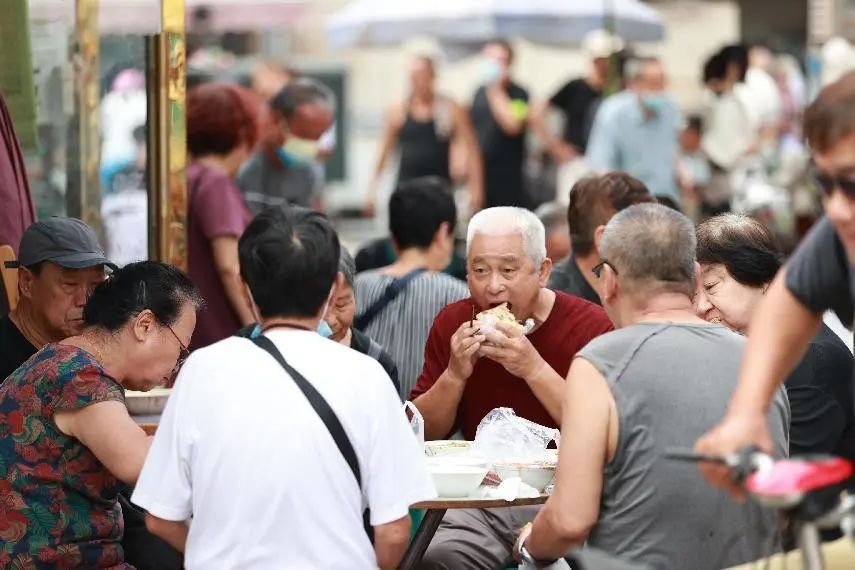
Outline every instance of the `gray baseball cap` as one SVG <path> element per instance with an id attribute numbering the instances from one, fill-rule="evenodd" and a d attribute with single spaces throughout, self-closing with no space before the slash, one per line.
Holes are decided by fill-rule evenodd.
<path id="1" fill-rule="evenodd" d="M 6 267 L 10 268 L 24 266 L 30 266 L 47 261 L 68 269 L 80 269 L 103 265 L 115 270 L 117 266 L 108 260 L 93 230 L 80 219 L 65 217 L 51 217 L 31 224 L 25 231 L 20 244 L 17 262 L 7 262 Z"/>

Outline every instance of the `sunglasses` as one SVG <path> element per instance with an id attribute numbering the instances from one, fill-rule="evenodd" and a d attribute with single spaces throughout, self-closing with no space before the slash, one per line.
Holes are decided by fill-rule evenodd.
<path id="1" fill-rule="evenodd" d="M 814 165 L 811 168 L 811 177 L 813 181 L 825 196 L 831 196 L 835 189 L 840 189 L 848 198 L 855 198 L 855 179 L 833 177 L 823 173 Z"/>
<path id="2" fill-rule="evenodd" d="M 600 277 L 603 269 L 607 264 L 611 268 L 615 275 L 618 275 L 618 271 L 615 269 L 614 265 L 607 260 L 601 260 L 598 264 L 594 266 L 591 270 L 594 275 L 598 280 Z"/>
<path id="3" fill-rule="evenodd" d="M 173 372 L 177 372 L 181 367 L 189 356 L 191 351 L 186 347 L 172 328 L 168 325 L 164 325 L 172 334 L 175 338 L 179 345 L 180 349 L 179 356 L 174 367 Z"/>

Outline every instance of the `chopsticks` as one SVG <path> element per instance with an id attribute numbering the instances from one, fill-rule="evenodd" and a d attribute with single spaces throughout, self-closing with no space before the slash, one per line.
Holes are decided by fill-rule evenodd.
<path id="1" fill-rule="evenodd" d="M 471 311 L 470 324 L 470 328 L 474 326 L 475 309 L 475 305 L 471 305 Z"/>

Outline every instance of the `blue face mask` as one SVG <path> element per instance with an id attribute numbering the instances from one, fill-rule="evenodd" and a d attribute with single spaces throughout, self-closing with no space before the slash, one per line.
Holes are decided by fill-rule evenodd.
<path id="1" fill-rule="evenodd" d="M 325 320 L 321 319 L 318 324 L 316 331 L 317 333 L 324 338 L 329 338 L 333 335 L 333 331 Z"/>
<path id="2" fill-rule="evenodd" d="M 332 336 L 333 332 L 325 320 L 320 320 L 316 329 L 316 333 L 325 338 L 329 338 Z M 257 338 L 262 332 L 262 328 L 260 324 L 257 324 L 254 328 L 250 335 L 250 338 L 253 339 Z"/>
<path id="3" fill-rule="evenodd" d="M 280 147 L 276 149 L 276 155 L 284 166 L 291 168 L 302 168 L 307 164 L 298 158 L 293 156 L 282 148 Z"/>
<path id="4" fill-rule="evenodd" d="M 659 93 L 646 93 L 641 96 L 641 103 L 643 107 L 657 115 L 661 114 L 666 109 L 669 104 L 669 100 L 665 93 L 657 92 Z"/>
<path id="5" fill-rule="evenodd" d="M 319 142 L 315 140 L 311 140 L 291 135 L 288 137 L 283 145 L 276 149 L 277 155 L 284 165 L 289 167 L 306 166 L 310 165 L 316 160 L 319 150 Z"/>
<path id="6" fill-rule="evenodd" d="M 493 59 L 485 57 L 481 63 L 481 70 L 482 80 L 487 84 L 492 84 L 500 78 L 502 74 L 502 69 L 499 63 Z"/>

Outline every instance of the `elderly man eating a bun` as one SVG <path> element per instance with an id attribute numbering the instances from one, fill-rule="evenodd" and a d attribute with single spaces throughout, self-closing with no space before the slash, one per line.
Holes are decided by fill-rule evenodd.
<path id="1" fill-rule="evenodd" d="M 473 439 L 480 420 L 495 407 L 512 407 L 517 415 L 546 426 L 559 427 L 564 381 L 574 355 L 594 338 L 612 329 L 612 324 L 599 305 L 546 288 L 553 262 L 545 256 L 545 227 L 531 211 L 512 207 L 494 207 L 478 212 L 470 221 L 467 238 L 467 279 L 471 297 L 448 306 L 437 315 L 426 342 L 424 367 L 411 397 L 424 418 L 426 439 L 444 439 L 459 430 L 468 441 Z M 538 507 L 448 511 L 422 562 L 422 568 L 503 568 L 510 559 L 516 531 L 535 517 Z"/>

